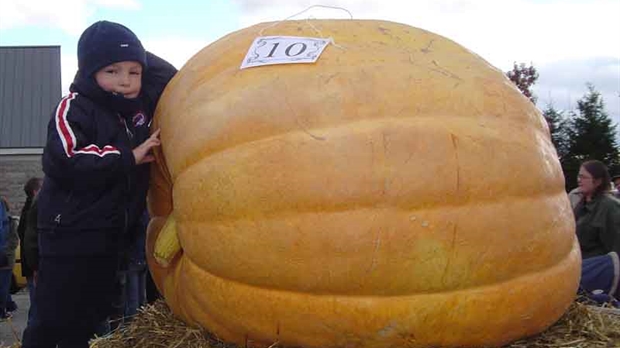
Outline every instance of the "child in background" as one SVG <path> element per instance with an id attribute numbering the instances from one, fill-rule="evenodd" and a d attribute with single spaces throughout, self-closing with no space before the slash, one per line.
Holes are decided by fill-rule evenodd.
<path id="1" fill-rule="evenodd" d="M 35 298 L 37 313 L 24 331 L 23 348 L 88 347 L 88 341 L 110 314 L 116 279 L 127 231 L 140 217 L 144 205 L 148 183 L 148 163 L 154 159 L 149 150 L 160 145 L 158 130 L 149 135 L 150 122 L 159 96 L 177 69 L 155 56 L 147 53 L 134 33 L 123 25 L 101 20 L 85 30 L 78 43 L 78 60 L 79 70 L 67 96 L 60 101 L 48 126 L 48 137 L 43 156 L 43 170 L 46 176 L 37 200 L 38 212 L 39 261 Z"/>

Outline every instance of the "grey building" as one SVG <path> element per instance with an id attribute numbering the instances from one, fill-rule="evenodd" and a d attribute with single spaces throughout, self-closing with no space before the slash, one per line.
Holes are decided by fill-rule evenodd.
<path id="1" fill-rule="evenodd" d="M 30 177 L 42 177 L 41 157 L 47 134 L 47 125 L 53 110 L 61 97 L 61 71 L 60 46 L 0 46 L 0 195 L 6 198 L 10 205 L 12 215 L 18 215 L 25 200 L 23 186 Z"/>

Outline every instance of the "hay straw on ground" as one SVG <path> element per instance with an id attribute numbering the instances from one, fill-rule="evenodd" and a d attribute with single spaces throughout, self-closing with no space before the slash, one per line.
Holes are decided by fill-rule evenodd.
<path id="1" fill-rule="evenodd" d="M 244 348 L 239 346 L 222 342 L 215 337 L 202 330 L 190 327 L 173 316 L 166 304 L 162 300 L 152 305 L 145 307 L 134 319 L 132 323 L 120 330 L 105 337 L 94 340 L 90 348 Z M 512 343 L 504 348 L 620 348 L 620 314 L 615 310 L 610 309 L 606 310 L 579 302 L 575 302 L 564 316 L 555 324 L 540 335 Z M 272 347 L 283 348 L 275 343 Z"/>
<path id="2" fill-rule="evenodd" d="M 539 335 L 531 338 L 518 341 L 506 346 L 506 348 L 597 348 L 620 348 L 620 314 L 615 310 L 603 310 L 599 307 L 584 304 L 579 302 L 575 302 L 561 319 L 547 330 Z"/>
<path id="3" fill-rule="evenodd" d="M 154 304 L 143 307 L 133 319 L 131 323 L 108 335 L 91 341 L 90 348 L 158 348 L 162 347 L 171 348 L 237 348 L 237 346 L 225 343 L 203 330 L 191 327 L 174 317 L 169 308 L 161 299 Z"/>

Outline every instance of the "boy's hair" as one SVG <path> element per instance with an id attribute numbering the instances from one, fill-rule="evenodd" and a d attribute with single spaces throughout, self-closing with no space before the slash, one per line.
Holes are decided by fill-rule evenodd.
<path id="1" fill-rule="evenodd" d="M 114 63 L 124 61 L 135 61 L 140 63 L 144 70 L 147 66 L 146 59 L 146 52 L 137 36 L 128 28 L 120 24 L 107 21 L 100 21 L 93 24 L 83 32 L 78 42 L 78 60 L 79 74 L 84 77 L 88 77 L 92 75 L 102 68 Z"/>
<path id="2" fill-rule="evenodd" d="M 29 179 L 26 183 L 23 188 L 27 198 L 31 198 L 34 196 L 34 192 L 40 189 L 42 184 L 42 179 L 40 178 L 34 177 Z"/>

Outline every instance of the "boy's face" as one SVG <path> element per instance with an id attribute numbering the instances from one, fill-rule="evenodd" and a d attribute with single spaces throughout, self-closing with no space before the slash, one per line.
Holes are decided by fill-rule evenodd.
<path id="1" fill-rule="evenodd" d="M 124 61 L 114 63 L 99 70 L 95 75 L 96 81 L 101 88 L 106 91 L 122 95 L 126 98 L 135 98 L 139 95 L 141 88 L 142 67 L 140 63 L 132 61 Z"/>

